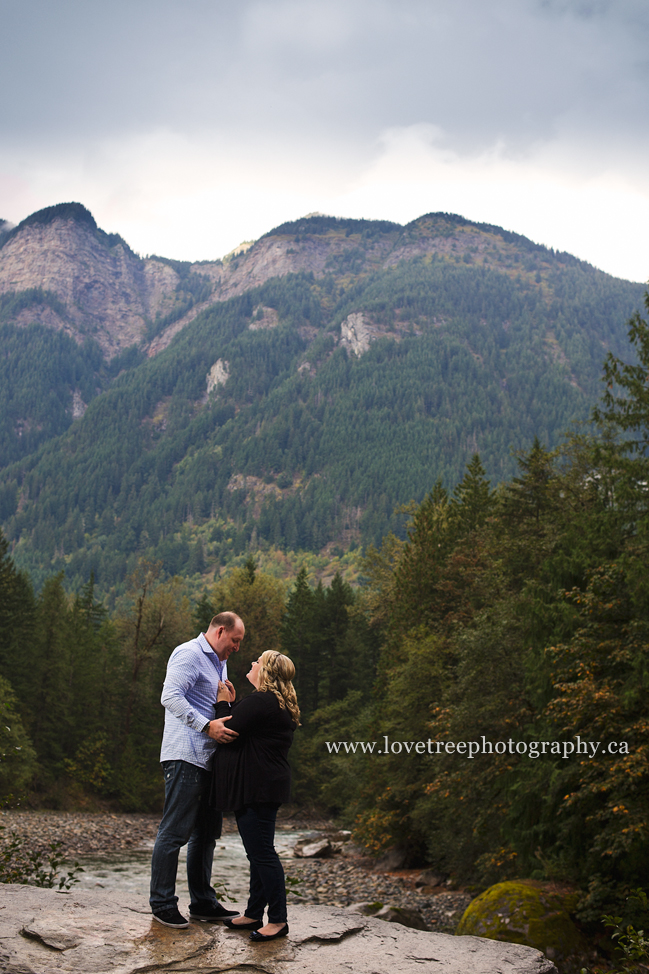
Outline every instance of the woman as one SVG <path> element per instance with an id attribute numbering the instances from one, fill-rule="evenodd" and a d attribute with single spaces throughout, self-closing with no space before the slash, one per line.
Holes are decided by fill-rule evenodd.
<path id="1" fill-rule="evenodd" d="M 266 651 L 252 664 L 247 677 L 257 692 L 245 697 L 233 710 L 230 705 L 230 692 L 224 683 L 219 683 L 216 718 L 232 715 L 226 726 L 240 734 L 234 742 L 218 747 L 214 759 L 213 803 L 218 810 L 235 812 L 239 832 L 250 863 L 250 894 L 245 914 L 223 921 L 232 929 L 251 930 L 250 939 L 261 943 L 288 935 L 284 871 L 274 847 L 275 820 L 279 806 L 290 799 L 291 775 L 287 757 L 300 714 L 292 681 L 296 669 L 289 658 L 275 651 Z M 268 922 L 264 926 L 263 913 L 268 905 Z"/>

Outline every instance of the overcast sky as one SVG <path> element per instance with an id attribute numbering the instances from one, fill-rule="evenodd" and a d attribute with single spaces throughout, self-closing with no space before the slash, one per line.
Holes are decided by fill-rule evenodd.
<path id="1" fill-rule="evenodd" d="M 136 251 L 184 259 L 215 258 L 285 221 L 312 212 L 406 222 L 430 211 L 448 211 L 501 226 L 584 259 L 613 274 L 640 282 L 649 279 L 649 0 L 177 0 L 0 0 L 2 55 L 0 59 L 0 216 L 15 222 L 46 205 L 74 200 L 86 204 L 104 230 L 121 233 Z"/>

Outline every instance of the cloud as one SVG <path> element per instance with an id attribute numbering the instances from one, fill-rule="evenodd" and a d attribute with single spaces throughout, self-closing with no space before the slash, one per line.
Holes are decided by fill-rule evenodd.
<path id="1" fill-rule="evenodd" d="M 649 12 L 645 0 L 351 0 L 111 0 L 110 5 L 77 0 L 0 0 L 7 41 L 0 65 L 0 85 L 13 95 L 0 104 L 0 215 L 18 221 L 34 208 L 71 198 L 87 204 L 105 228 L 122 232 L 137 249 L 190 257 L 214 256 L 286 219 L 314 210 L 406 220 L 432 209 L 454 209 L 473 219 L 486 219 L 574 252 L 614 272 L 644 280 L 649 272 L 649 253 L 639 234 L 649 198 L 646 169 L 649 86 Z"/>

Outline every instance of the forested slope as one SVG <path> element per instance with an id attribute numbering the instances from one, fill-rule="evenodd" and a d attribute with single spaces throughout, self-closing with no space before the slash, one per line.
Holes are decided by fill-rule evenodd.
<path id="1" fill-rule="evenodd" d="M 640 286 L 612 278 L 567 255 L 557 254 L 505 231 L 437 213 L 403 228 L 393 224 L 313 218 L 282 226 L 238 258 L 222 294 L 154 356 L 144 360 L 137 347 L 109 366 L 92 354 L 92 342 L 75 347 L 76 388 L 87 387 L 88 410 L 66 429 L 34 419 L 29 450 L 7 416 L 5 464 L 0 474 L 0 516 L 18 564 L 29 569 L 37 583 L 52 571 L 63 570 L 74 588 L 85 583 L 93 570 L 99 592 L 120 584 L 140 556 L 161 560 L 169 573 L 210 573 L 236 555 L 259 546 L 317 551 L 332 542 L 343 548 L 379 540 L 389 530 L 402 531 L 403 517 L 394 508 L 423 498 L 437 478 L 450 488 L 460 480 L 466 461 L 477 451 L 494 483 L 510 477 L 516 469 L 511 450 L 528 449 L 536 435 L 551 448 L 573 420 L 586 419 L 597 397 L 602 358 L 609 348 L 618 354 L 626 347 L 624 322 L 641 300 Z M 41 413 L 48 408 L 44 389 L 37 381 L 37 347 L 53 337 L 40 325 L 18 326 L 7 321 L 5 339 L 14 375 L 22 367 L 22 391 L 30 389 Z M 284 274 L 227 299 L 222 295 L 260 274 L 272 244 L 293 262 L 317 268 Z"/>

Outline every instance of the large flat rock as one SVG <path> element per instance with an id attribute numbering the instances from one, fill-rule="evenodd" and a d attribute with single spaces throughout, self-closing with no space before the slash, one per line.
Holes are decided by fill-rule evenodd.
<path id="1" fill-rule="evenodd" d="M 434 965 L 435 974 L 556 974 L 556 968 L 543 954 L 531 948 L 467 936 L 458 937 L 419 931 L 337 909 L 321 907 L 290 907 L 290 937 L 266 944 L 251 944 L 247 934 L 229 931 L 221 925 L 194 923 L 186 930 L 174 930 L 155 923 L 141 898 L 109 894 L 102 891 L 82 891 L 65 894 L 33 887 L 0 885 L 0 971 L 4 974 L 137 974 L 161 974 L 165 972 L 213 974 L 224 972 L 231 974 L 352 974 L 422 974 L 425 965 Z"/>

